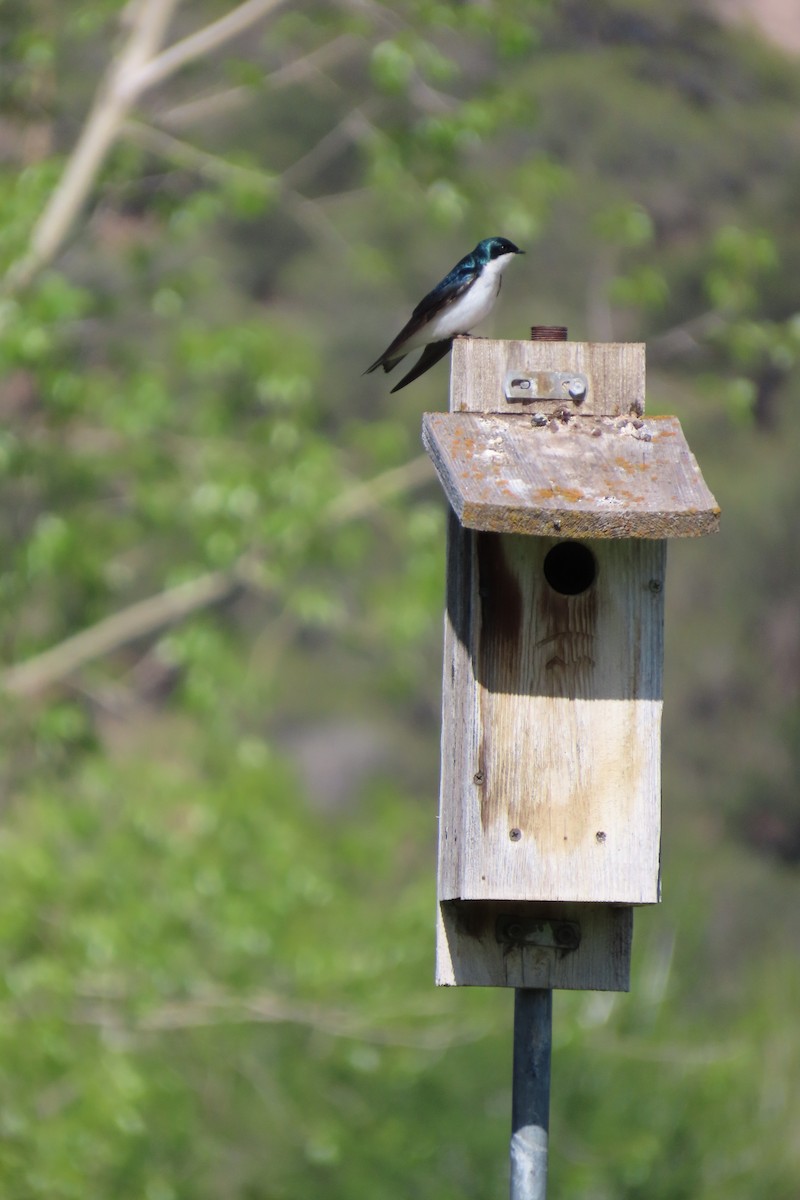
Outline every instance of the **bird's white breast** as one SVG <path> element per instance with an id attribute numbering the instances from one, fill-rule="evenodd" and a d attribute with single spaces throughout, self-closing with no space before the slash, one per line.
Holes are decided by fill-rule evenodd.
<path id="1" fill-rule="evenodd" d="M 489 314 L 497 298 L 499 292 L 502 273 L 515 255 L 507 254 L 494 259 L 487 264 L 480 276 L 468 290 L 440 314 L 433 318 L 424 330 L 424 342 L 444 340 L 469 331 Z"/>

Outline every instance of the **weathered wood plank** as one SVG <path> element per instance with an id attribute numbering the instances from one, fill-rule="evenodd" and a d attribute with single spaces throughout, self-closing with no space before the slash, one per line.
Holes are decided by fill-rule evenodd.
<path id="1" fill-rule="evenodd" d="M 645 399 L 645 346 L 640 343 L 539 342 L 456 337 L 452 347 L 450 385 L 450 411 L 513 413 L 530 413 L 533 409 L 551 412 L 567 403 L 569 407 L 586 415 L 643 415 Z M 503 382 L 508 371 L 557 371 L 582 373 L 590 379 L 587 395 L 575 404 L 566 395 L 557 401 L 508 402 L 503 393 Z"/>
<path id="2" fill-rule="evenodd" d="M 719 529 L 719 507 L 707 487 L 675 417 L 635 418 L 575 417 L 533 425 L 529 416 L 462 413 L 426 413 L 423 420 L 423 440 L 451 505 L 464 526 L 481 530 L 545 536 L 608 538 L 661 538 L 702 536 Z"/>
<path id="3" fill-rule="evenodd" d="M 592 541 L 597 576 L 589 588 L 579 595 L 559 595 L 546 580 L 544 559 L 557 540 L 465 531 L 451 515 L 449 535 L 448 606 L 446 619 L 439 847 L 439 899 L 576 901 L 617 904 L 654 903 L 659 897 L 661 671 L 663 652 L 664 541 Z"/>
<path id="4" fill-rule="evenodd" d="M 440 903 L 437 924 L 437 966 L 436 983 L 441 986 L 464 985 L 629 991 L 633 923 L 631 907 L 575 904 L 546 905 L 531 903 L 516 905 L 499 902 L 452 902 Z M 580 928 L 580 945 L 572 951 L 509 943 L 498 936 L 498 923 L 501 919 L 507 925 L 517 919 L 524 922 L 536 919 L 573 922 Z"/>

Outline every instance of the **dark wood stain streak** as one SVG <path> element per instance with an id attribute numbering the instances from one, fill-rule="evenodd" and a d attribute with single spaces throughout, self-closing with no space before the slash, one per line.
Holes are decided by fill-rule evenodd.
<path id="1" fill-rule="evenodd" d="M 480 532 L 477 536 L 478 586 L 481 608 L 481 622 L 479 656 L 479 677 L 489 691 L 508 691 L 519 657 L 522 628 L 523 598 L 519 582 L 506 559 L 502 535 Z"/>
<path id="2" fill-rule="evenodd" d="M 465 646 L 470 646 L 472 615 L 471 565 L 474 534 L 462 526 L 451 508 L 448 514 L 446 602 L 449 619 L 456 637 Z"/>
<path id="3" fill-rule="evenodd" d="M 480 628 L 476 632 L 477 641 L 474 666 L 477 678 L 490 697 L 496 693 L 518 692 L 521 686 L 520 675 L 524 633 L 525 600 L 518 576 L 507 557 L 509 540 L 494 533 L 477 533 L 476 538 L 478 575 L 477 586 L 480 609 Z M 493 723 L 491 719 L 481 721 L 480 768 L 482 783 L 480 798 L 482 828 L 486 829 L 496 821 L 499 815 L 497 808 L 501 791 L 493 767 Z"/>
<path id="4" fill-rule="evenodd" d="M 534 684 L 536 693 L 547 696 L 566 696 L 573 699 L 592 697 L 595 661 L 598 611 L 597 602 L 597 580 L 584 593 L 574 596 L 561 595 L 545 583 L 537 592 L 536 633 L 534 660 Z"/>

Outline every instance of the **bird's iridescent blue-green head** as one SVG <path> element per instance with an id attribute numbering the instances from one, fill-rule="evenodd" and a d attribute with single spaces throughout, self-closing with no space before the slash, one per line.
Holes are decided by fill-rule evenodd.
<path id="1" fill-rule="evenodd" d="M 507 238 L 499 236 L 483 239 L 476 247 L 474 253 L 475 258 L 481 262 L 486 263 L 506 255 L 526 253 Z"/>

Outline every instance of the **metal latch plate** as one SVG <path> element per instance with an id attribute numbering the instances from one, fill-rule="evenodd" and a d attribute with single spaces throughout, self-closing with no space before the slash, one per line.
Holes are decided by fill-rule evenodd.
<path id="1" fill-rule="evenodd" d="M 556 919 L 552 920 L 537 918 L 533 919 L 513 914 L 498 917 L 496 924 L 496 937 L 498 942 L 510 947 L 527 946 L 554 949 L 564 953 L 576 950 L 581 943 L 581 931 L 579 922 Z"/>
<path id="2" fill-rule="evenodd" d="M 586 375 L 574 372 L 544 371 L 537 372 L 507 371 L 504 381 L 504 396 L 509 403 L 529 403 L 541 400 L 551 400 L 570 401 L 579 405 L 586 397 L 589 390 L 589 380 Z"/>

